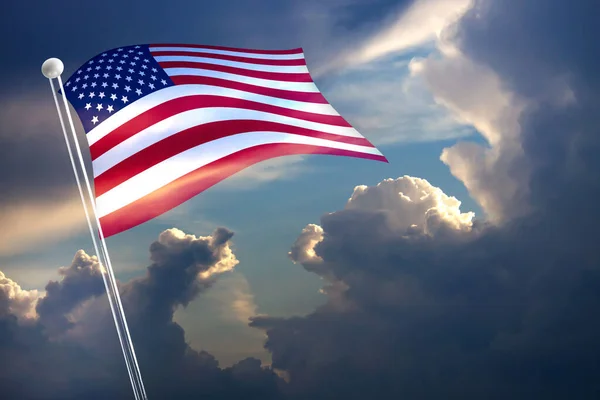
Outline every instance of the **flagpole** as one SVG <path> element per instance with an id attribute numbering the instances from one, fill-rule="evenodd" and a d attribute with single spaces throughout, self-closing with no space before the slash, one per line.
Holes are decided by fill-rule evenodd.
<path id="1" fill-rule="evenodd" d="M 82 202 L 97 258 L 100 263 L 103 280 L 125 361 L 134 394 L 136 400 L 147 400 L 146 394 L 137 359 L 121 301 L 116 281 L 110 260 L 105 239 L 97 214 L 94 197 L 70 112 L 60 74 L 64 71 L 64 64 L 58 59 L 52 58 L 45 61 L 42 67 L 42 72 L 49 80 L 68 152 Z M 102 246 L 100 253 L 98 246 L 76 166 L 53 83 L 52 78 L 57 78 L 62 95 L 63 102 L 68 119 L 79 160 L 80 166 L 86 185 Z M 100 259 L 101 254 L 106 262 L 104 267 Z"/>

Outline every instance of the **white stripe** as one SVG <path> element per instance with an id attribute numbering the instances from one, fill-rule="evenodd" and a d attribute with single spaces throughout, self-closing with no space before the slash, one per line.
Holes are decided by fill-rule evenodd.
<path id="1" fill-rule="evenodd" d="M 349 137 L 357 137 L 362 138 L 363 136 L 353 128 L 341 127 L 306 121 L 265 112 L 243 109 L 215 107 L 216 108 L 195 109 L 180 113 L 155 124 L 143 130 L 117 145 L 93 161 L 93 169 L 94 177 L 97 177 L 122 161 L 157 142 L 184 130 L 192 127 L 214 122 L 230 120 L 254 120 L 275 122 Z"/>
<path id="2" fill-rule="evenodd" d="M 154 56 L 154 59 L 158 62 L 183 62 L 204 63 L 239 68 L 248 70 L 268 72 L 279 73 L 308 73 L 308 69 L 305 65 L 301 66 L 285 66 L 271 65 L 257 64 L 212 58 L 191 56 Z"/>
<path id="3" fill-rule="evenodd" d="M 331 105 L 305 102 L 283 99 L 226 88 L 204 85 L 176 85 L 152 93 L 132 103 L 128 106 L 120 110 L 111 117 L 87 133 L 88 142 L 90 146 L 120 126 L 148 110 L 158 105 L 170 100 L 187 96 L 196 95 L 216 95 L 238 99 L 242 99 L 285 108 L 324 115 L 339 115 Z"/>
<path id="4" fill-rule="evenodd" d="M 313 82 L 292 82 L 250 77 L 242 75 L 217 71 L 203 69 L 189 68 L 165 68 L 164 71 L 170 76 L 180 76 L 184 75 L 193 76 L 199 76 L 219 78 L 241 83 L 270 88 L 291 91 L 315 93 L 320 91 Z"/>
<path id="5" fill-rule="evenodd" d="M 185 47 L 149 47 L 150 52 L 176 51 L 197 52 L 236 56 L 260 59 L 282 60 L 299 59 L 304 59 L 304 53 L 284 54 L 263 54 L 247 52 L 243 52 L 205 48 Z"/>
<path id="6" fill-rule="evenodd" d="M 147 169 L 100 196 L 96 200 L 98 217 L 101 218 L 131 203 L 144 197 L 179 178 L 199 168 L 233 153 L 258 145 L 277 143 L 288 143 L 310 145 L 354 151 L 363 153 L 380 155 L 381 154 L 376 148 L 349 144 L 309 137 L 273 132 L 251 132 L 220 139 L 203 144 L 181 153 Z"/>

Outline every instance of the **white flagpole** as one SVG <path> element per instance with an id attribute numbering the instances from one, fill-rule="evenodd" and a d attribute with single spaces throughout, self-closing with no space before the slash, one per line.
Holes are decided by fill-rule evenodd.
<path id="1" fill-rule="evenodd" d="M 147 397 L 128 327 L 109 256 L 105 240 L 96 210 L 93 192 L 89 181 L 87 172 L 68 105 L 61 77 L 64 67 L 63 63 L 58 59 L 52 58 L 45 61 L 42 67 L 42 72 L 49 80 L 70 159 L 84 209 L 95 251 L 101 266 L 103 279 L 115 325 L 125 360 L 126 365 L 136 400 L 147 400 Z M 57 78 L 60 86 L 63 101 L 78 155 L 81 169 L 84 177 L 102 246 L 101 250 L 102 255 L 99 251 L 91 220 L 86 203 L 66 131 L 65 125 L 56 95 L 52 78 Z M 106 269 L 100 259 L 101 254 L 106 262 Z"/>

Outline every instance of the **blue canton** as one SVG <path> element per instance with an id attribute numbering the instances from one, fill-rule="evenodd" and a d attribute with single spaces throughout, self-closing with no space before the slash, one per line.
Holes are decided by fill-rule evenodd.
<path id="1" fill-rule="evenodd" d="M 98 55 L 87 62 L 76 71 L 67 81 L 64 86 L 67 98 L 79 116 L 86 134 L 87 133 L 119 111 L 141 98 L 159 90 L 174 85 L 172 81 L 152 56 L 147 45 L 135 45 L 110 50 Z"/>

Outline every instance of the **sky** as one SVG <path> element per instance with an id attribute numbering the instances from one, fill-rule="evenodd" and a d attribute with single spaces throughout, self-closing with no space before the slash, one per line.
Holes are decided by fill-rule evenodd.
<path id="1" fill-rule="evenodd" d="M 23 2 L 2 6 L 0 32 L 5 39 L 6 62 L 0 65 L 0 340 L 0 397 L 20 399 L 129 398 L 131 394 L 101 278 L 47 82 L 39 71 L 43 60 L 58 56 L 65 64 L 65 78 L 91 57 L 107 49 L 129 44 L 171 42 L 272 49 L 303 48 L 312 77 L 330 104 L 388 157 L 389 163 L 318 155 L 284 157 L 260 163 L 222 182 L 158 218 L 107 240 L 149 397 L 159 398 L 356 399 L 360 398 L 461 399 L 599 398 L 597 309 L 600 305 L 600 256 L 594 236 L 600 219 L 597 203 L 600 192 L 599 135 L 600 49 L 597 43 L 599 6 L 595 1 L 525 0 L 350 0 L 175 2 L 64 2 L 31 6 Z"/>

